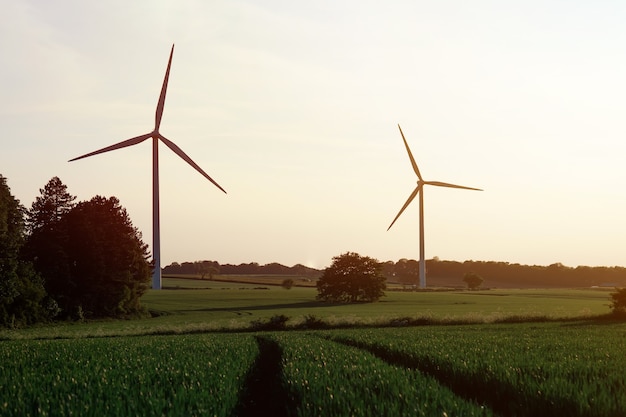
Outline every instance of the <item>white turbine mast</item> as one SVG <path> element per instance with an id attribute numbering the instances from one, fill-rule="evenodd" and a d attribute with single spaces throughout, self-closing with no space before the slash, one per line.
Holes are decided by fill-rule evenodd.
<path id="1" fill-rule="evenodd" d="M 72 159 L 69 162 L 110 151 L 138 144 L 148 139 L 153 138 L 153 245 L 152 249 L 153 253 L 154 267 L 152 282 L 152 289 L 161 289 L 161 268 L 160 245 L 160 223 L 159 200 L 159 180 L 158 157 L 158 144 L 160 140 L 175 153 L 184 160 L 202 175 L 222 191 L 227 192 L 203 170 L 181 149 L 171 141 L 166 138 L 159 132 L 164 106 L 170 70 L 174 49 L 174 45 L 172 45 L 171 51 L 155 115 L 155 126 L 152 132 L 135 137 Z"/>
<path id="2" fill-rule="evenodd" d="M 436 181 L 425 181 L 423 179 L 399 124 L 398 126 L 414 171 L 418 178 L 417 185 L 390 225 L 387 230 L 389 230 L 404 211 L 419 193 L 419 247 L 420 251 L 419 260 L 419 272 L 420 288 L 426 288 L 424 230 L 424 208 L 423 197 L 424 193 L 423 189 L 425 185 L 429 185 L 470 190 L 483 191 L 482 189 L 475 188 L 458 185 Z"/>

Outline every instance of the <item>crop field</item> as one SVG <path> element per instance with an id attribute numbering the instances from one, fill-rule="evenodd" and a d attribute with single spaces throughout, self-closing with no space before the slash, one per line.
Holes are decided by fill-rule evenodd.
<path id="1" fill-rule="evenodd" d="M 626 363 L 623 359 L 626 351 L 626 325 L 604 326 L 582 324 L 558 325 L 539 325 L 519 324 L 513 325 L 465 326 L 401 329 L 385 329 L 330 332 L 324 335 L 330 340 L 370 352 L 388 363 L 432 376 L 461 397 L 474 400 L 500 415 L 622 416 L 626 415 Z"/>
<path id="2" fill-rule="evenodd" d="M 0 356 L 2 363 L 0 370 L 0 416 L 154 416 L 229 415 L 236 405 L 248 371 L 258 355 L 258 347 L 251 336 L 238 337 L 234 335 L 208 336 L 197 336 L 114 338 L 34 341 L 9 341 L 0 343 Z"/>
<path id="3" fill-rule="evenodd" d="M 586 416 L 626 416 L 626 323 L 598 325 L 579 323 L 504 324 L 239 333 L 229 334 L 217 333 L 185 335 L 4 341 L 0 343 L 0 399 L 0 416 L 49 416 L 60 415 L 105 416 L 133 415 L 150 416 L 233 416 L 262 415 L 285 416 L 395 416 L 402 415 L 449 416 L 526 416 L 549 415 Z"/>
<path id="4" fill-rule="evenodd" d="M 0 416 L 205 416 L 395 416 L 402 415 L 445 416 L 525 416 L 548 415 L 587 416 L 626 416 L 626 322 L 600 317 L 608 312 L 608 290 L 507 290 L 413 293 L 391 292 L 379 303 L 355 305 L 331 305 L 314 301 L 315 291 L 310 288 L 285 289 L 240 282 L 210 282 L 205 289 L 185 289 L 185 282 L 176 282 L 180 289 L 149 292 L 142 301 L 156 316 L 139 320 L 68 323 L 17 330 L 0 330 Z M 250 323 L 271 323 L 276 316 L 284 317 L 280 331 L 264 331 Z"/>

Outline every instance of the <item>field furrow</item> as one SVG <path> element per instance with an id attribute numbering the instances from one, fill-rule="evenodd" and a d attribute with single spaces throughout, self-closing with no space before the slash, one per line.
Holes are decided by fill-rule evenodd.
<path id="1" fill-rule="evenodd" d="M 289 402 L 290 415 L 303 417 L 308 416 L 429 416 L 461 415 L 466 416 L 487 416 L 492 415 L 490 410 L 474 403 L 463 400 L 441 385 L 434 379 L 412 370 L 388 364 L 367 352 L 306 334 L 296 333 L 277 333 L 270 336 L 282 349 L 282 375 L 284 387 L 290 393 Z"/>
<path id="2" fill-rule="evenodd" d="M 290 407 L 287 391 L 282 383 L 282 372 L 281 368 L 282 352 L 280 346 L 273 340 L 265 337 L 257 336 L 256 340 L 259 348 L 259 355 L 250 370 L 240 397 L 239 403 L 233 415 L 240 417 L 249 417 L 263 415 L 278 417 L 288 416 Z"/>

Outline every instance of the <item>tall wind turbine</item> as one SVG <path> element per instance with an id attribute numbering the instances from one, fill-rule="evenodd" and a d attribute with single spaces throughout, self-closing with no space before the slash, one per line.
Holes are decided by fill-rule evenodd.
<path id="1" fill-rule="evenodd" d="M 163 136 L 159 131 L 163 112 L 170 70 L 174 48 L 172 44 L 171 52 L 156 111 L 155 120 L 155 126 L 153 131 L 118 143 L 95 151 L 72 159 L 69 162 L 83 158 L 118 149 L 138 144 L 148 139 L 152 138 L 153 160 L 153 249 L 154 268 L 152 282 L 152 289 L 161 289 L 160 234 L 159 189 L 158 150 L 159 139 L 175 153 L 179 156 L 222 191 L 227 192 L 203 170 L 184 152 L 175 144 Z"/>
<path id="2" fill-rule="evenodd" d="M 426 288 L 425 267 L 425 256 L 424 233 L 424 210 L 423 197 L 424 193 L 423 189 L 425 185 L 430 185 L 444 187 L 483 191 L 480 189 L 474 188 L 447 183 L 436 181 L 427 181 L 423 180 L 418 167 L 414 159 L 408 144 L 399 125 L 398 126 L 414 171 L 418 177 L 417 186 L 413 191 L 390 225 L 387 230 L 389 230 L 403 212 L 419 193 L 419 241 L 420 251 L 419 270 L 420 288 Z"/>

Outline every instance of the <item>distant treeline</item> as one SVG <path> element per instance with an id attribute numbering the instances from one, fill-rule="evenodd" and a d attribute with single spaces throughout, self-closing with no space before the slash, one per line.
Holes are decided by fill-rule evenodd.
<path id="1" fill-rule="evenodd" d="M 321 271 L 299 264 L 289 267 L 283 265 L 278 263 L 272 263 L 261 265 L 255 262 L 236 265 L 228 264 L 221 265 L 216 261 L 206 261 L 184 262 L 180 263 L 174 262 L 162 269 L 164 274 L 181 274 L 210 275 L 214 274 L 231 275 L 292 275 L 315 278 L 321 275 Z"/>
<path id="2" fill-rule="evenodd" d="M 483 287 L 497 287 L 505 284 L 513 286 L 556 287 L 626 286 L 626 267 L 590 267 L 586 266 L 570 267 L 557 263 L 548 266 L 524 265 L 514 263 L 490 261 L 446 261 L 435 258 L 426 261 L 427 278 L 432 279 L 444 279 L 450 282 L 458 281 L 457 285 L 463 286 L 463 277 L 466 273 L 473 272 L 479 274 L 484 280 Z M 171 274 L 183 274 L 209 276 L 213 274 L 236 275 L 294 275 L 315 278 L 321 276 L 322 271 L 299 264 L 289 267 L 276 263 L 261 265 L 255 262 L 236 265 L 228 264 L 221 265 L 215 261 L 175 262 L 165 267 L 162 273 Z M 419 263 L 412 259 L 401 259 L 396 262 L 391 261 L 383 262 L 383 274 L 390 281 L 413 285 L 418 282 Z"/>
<path id="3" fill-rule="evenodd" d="M 464 274 L 471 272 L 479 274 L 484 280 L 483 286 L 487 287 L 494 286 L 504 283 L 527 286 L 548 287 L 626 286 L 626 267 L 590 267 L 586 266 L 568 267 L 558 263 L 547 266 L 513 264 L 506 262 L 484 261 L 443 261 L 436 258 L 435 259 L 426 260 L 426 274 L 428 278 L 458 278 L 460 284 Z M 418 281 L 418 261 L 402 259 L 397 262 L 389 261 L 384 263 L 383 272 L 388 279 L 404 283 L 414 283 Z"/>

